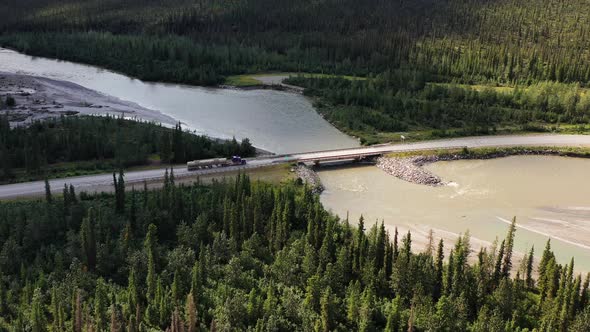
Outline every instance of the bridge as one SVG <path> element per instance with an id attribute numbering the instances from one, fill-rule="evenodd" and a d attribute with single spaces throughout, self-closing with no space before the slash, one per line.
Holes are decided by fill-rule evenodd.
<path id="1" fill-rule="evenodd" d="M 375 157 L 391 153 L 402 152 L 411 152 L 429 150 L 440 150 L 444 149 L 449 150 L 467 148 L 502 147 L 519 146 L 569 146 L 573 147 L 582 146 L 590 146 L 590 135 L 546 135 L 521 135 L 489 136 L 469 137 L 408 143 L 402 144 L 388 144 L 376 145 L 365 147 L 319 151 L 294 154 L 290 155 L 291 161 L 320 163 L 325 162 L 343 160 L 355 160 Z"/>
<path id="2" fill-rule="evenodd" d="M 495 147 L 524 146 L 585 146 L 590 147 L 590 135 L 545 135 L 523 135 L 470 137 L 399 144 L 387 144 L 353 148 L 298 153 L 287 155 L 261 157 L 249 159 L 247 165 L 215 168 L 195 171 L 188 171 L 186 165 L 178 165 L 173 167 L 175 176 L 184 177 L 229 172 L 263 167 L 278 164 L 301 162 L 319 163 L 343 160 L 357 160 L 376 157 L 389 153 L 445 149 Z M 50 180 L 50 185 L 53 191 L 57 193 L 61 191 L 65 184 L 75 186 L 78 191 L 105 191 L 112 190 L 112 174 L 99 174 L 97 175 L 82 176 Z M 0 199 L 4 199 L 43 195 L 45 191 L 44 181 L 29 182 L 5 185 L 0 185 Z M 125 173 L 125 181 L 129 188 L 134 184 L 139 185 L 144 182 L 159 181 L 164 177 L 164 168 L 133 171 Z"/>
<path id="3" fill-rule="evenodd" d="M 400 146 L 395 145 L 384 145 L 381 147 L 353 148 L 349 149 L 331 150 L 313 152 L 293 155 L 291 156 L 292 160 L 301 163 L 312 163 L 318 165 L 324 162 L 330 162 L 347 160 L 360 161 L 382 156 L 386 154 L 397 152 L 416 152 L 428 150 L 432 150 L 434 148 L 419 148 L 411 147 L 407 150 L 399 150 Z M 449 146 L 444 148 L 448 150 L 461 149 L 467 146 Z"/>

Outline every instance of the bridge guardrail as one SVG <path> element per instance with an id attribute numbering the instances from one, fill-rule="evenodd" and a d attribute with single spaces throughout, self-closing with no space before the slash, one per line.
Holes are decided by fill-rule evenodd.
<path id="1" fill-rule="evenodd" d="M 296 159 L 298 162 L 311 161 L 334 160 L 353 159 L 361 157 L 383 155 L 388 153 L 397 152 L 415 152 L 419 151 L 440 150 L 448 150 L 468 148 L 464 145 L 460 146 L 453 146 L 434 148 L 418 148 L 414 149 L 394 150 L 375 151 L 371 152 L 362 153 L 346 154 L 334 156 L 317 157 L 301 158 Z M 339 150 L 333 150 L 329 151 L 322 151 L 316 153 L 341 151 Z M 317 152 L 309 152 L 311 153 L 315 153 Z M 341 150 L 344 151 L 345 149 Z"/>

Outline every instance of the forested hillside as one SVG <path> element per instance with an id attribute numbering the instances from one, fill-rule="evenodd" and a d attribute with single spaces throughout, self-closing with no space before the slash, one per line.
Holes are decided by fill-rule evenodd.
<path id="1" fill-rule="evenodd" d="M 240 144 L 236 140 L 228 141 L 219 141 L 203 136 L 199 136 L 183 130 L 179 123 L 174 129 L 155 124 L 110 117 L 65 117 L 36 122 L 29 126 L 21 126 L 10 128 L 7 117 L 0 115 L 0 182 L 36 179 L 46 177 L 69 175 L 92 172 L 108 172 L 116 169 L 148 164 L 150 160 L 165 163 L 183 163 L 189 160 L 238 155 L 247 157 L 255 155 L 255 149 L 246 138 Z"/>
<path id="2" fill-rule="evenodd" d="M 518 267 L 514 260 L 513 246 L 515 234 L 514 224 L 503 241 L 476 254 L 471 252 L 468 233 L 461 237 L 445 258 L 444 242 L 433 241 L 428 249 L 412 248 L 411 234 L 389 234 L 382 224 L 367 224 L 361 219 L 356 228 L 326 212 L 308 188 L 292 183 L 276 186 L 251 181 L 243 174 L 232 181 L 215 183 L 211 186 L 178 186 L 170 175 L 162 189 L 124 192 L 124 181 L 119 181 L 115 195 L 78 195 L 73 188 L 64 188 L 63 197 L 47 195 L 44 200 L 0 203 L 0 329 L 10 331 L 202 331 L 206 330 L 297 331 L 357 330 L 362 331 L 586 331 L 590 328 L 589 278 L 574 274 L 574 262 L 564 265 L 557 263 L 548 242 L 537 271 L 533 268 L 532 250 Z"/>
<path id="3" fill-rule="evenodd" d="M 420 139 L 491 134 L 515 131 L 586 132 L 590 116 L 590 93 L 578 83 L 539 82 L 526 86 L 507 87 L 473 86 L 461 84 L 432 82 L 429 76 L 417 71 L 396 70 L 386 72 L 368 80 L 351 80 L 335 78 L 316 78 L 304 76 L 289 77 L 285 83 L 306 87 L 305 94 L 314 98 L 316 108 L 338 127 L 348 133 L 361 138 L 361 142 L 368 144 L 398 140 L 399 135 L 390 134 L 397 132 L 411 132 L 405 136 Z"/>
<path id="4" fill-rule="evenodd" d="M 531 0 L 472 1 L 458 0 L 369 1 L 337 0 L 304 1 L 292 0 L 247 0 L 243 1 L 207 0 L 142 1 L 138 0 L 36 0 L 26 1 L 6 0 L 0 6 L 0 32 L 110 32 L 117 35 L 157 35 L 149 42 L 140 38 L 120 45 L 116 38 L 103 34 L 67 36 L 72 40 L 56 45 L 54 38 L 45 41 L 24 35 L 21 44 L 13 40 L 10 44 L 28 51 L 45 53 L 68 58 L 88 56 L 84 46 L 110 42 L 119 47 L 96 54 L 96 62 L 106 52 L 111 52 L 113 61 L 117 54 L 140 56 L 139 48 L 143 49 L 145 57 L 159 62 L 176 61 L 195 65 L 197 71 L 215 76 L 233 72 L 276 69 L 310 71 L 324 70 L 336 73 L 369 74 L 406 66 L 438 75 L 458 77 L 464 80 L 490 80 L 496 82 L 530 82 L 538 80 L 577 81 L 587 82 L 590 78 L 588 31 L 590 17 L 585 0 Z M 75 42 L 82 43 L 69 49 L 64 49 Z M 186 79 L 199 82 L 198 77 Z M 187 37 L 187 43 L 177 36 Z"/>
<path id="5" fill-rule="evenodd" d="M 335 103 L 333 95 L 344 94 L 338 82 L 322 83 L 324 91 L 312 93 L 329 106 L 319 110 L 341 129 L 360 137 L 367 143 L 389 141 L 396 137 L 391 132 L 410 131 L 427 131 L 423 138 L 512 131 L 558 131 L 560 124 L 587 124 L 585 92 L 579 91 L 570 96 L 560 86 L 558 99 L 571 98 L 566 114 L 549 107 L 542 88 L 556 83 L 585 88 L 590 80 L 590 45 L 588 34 L 590 15 L 584 0 L 502 0 L 498 1 L 478 0 L 370 0 L 366 1 L 344 0 L 301 1 L 297 0 L 249 0 L 239 1 L 217 0 L 60 0 L 56 1 L 38 0 L 23 1 L 7 0 L 0 4 L 0 44 L 32 54 L 88 63 L 120 71 L 145 80 L 177 82 L 204 85 L 221 84 L 229 75 L 273 71 L 304 72 L 365 76 L 369 80 L 353 83 L 354 95 L 363 97 Z M 427 83 L 462 84 L 464 93 L 454 88 L 452 93 L 468 96 L 451 101 L 440 84 L 434 94 L 431 88 L 416 90 L 414 86 L 390 87 L 381 79 L 409 72 Z M 480 96 L 469 89 L 477 84 L 492 88 L 499 86 L 540 95 L 535 101 L 524 104 L 519 96 Z M 587 132 L 587 126 L 579 126 L 576 131 Z M 308 87 L 313 83 L 298 81 Z"/>

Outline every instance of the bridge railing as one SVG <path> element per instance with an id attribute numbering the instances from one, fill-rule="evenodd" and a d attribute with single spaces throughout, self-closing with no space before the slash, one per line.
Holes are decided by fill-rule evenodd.
<path id="1" fill-rule="evenodd" d="M 346 154 L 325 156 L 307 157 L 295 159 L 299 162 L 309 162 L 333 160 L 356 159 L 366 157 L 371 157 L 378 156 L 394 152 L 413 152 L 435 150 L 450 150 L 461 149 L 466 148 L 465 144 L 460 146 L 453 146 L 433 148 L 423 148 L 407 149 L 399 150 L 395 148 L 400 146 L 392 146 L 391 150 L 372 151 L 372 152 L 362 153 Z M 323 152 L 333 152 L 341 150 L 333 150 L 329 151 L 316 152 L 320 154 Z M 341 151 L 346 151 L 348 149 L 344 149 Z"/>

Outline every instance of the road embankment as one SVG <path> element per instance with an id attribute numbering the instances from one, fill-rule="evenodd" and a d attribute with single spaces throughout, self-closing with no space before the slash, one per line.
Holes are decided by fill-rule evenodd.
<path id="1" fill-rule="evenodd" d="M 324 187 L 321 182 L 319 175 L 312 169 L 305 165 L 298 165 L 295 171 L 297 176 L 302 182 L 307 184 L 311 188 L 312 192 L 319 194 L 324 191 Z"/>

